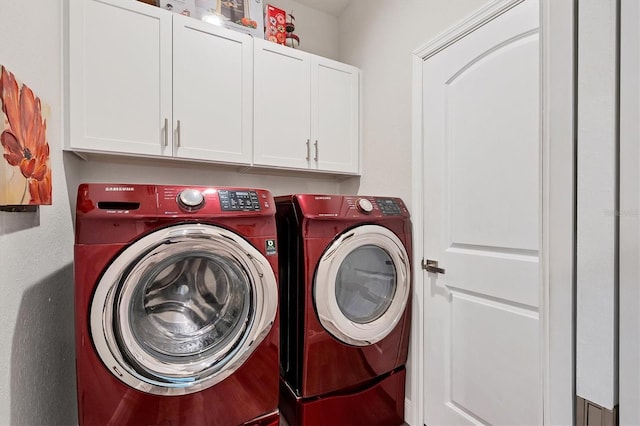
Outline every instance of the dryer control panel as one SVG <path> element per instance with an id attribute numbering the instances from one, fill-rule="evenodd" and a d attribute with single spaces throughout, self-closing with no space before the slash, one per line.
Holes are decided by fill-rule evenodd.
<path id="1" fill-rule="evenodd" d="M 336 220 L 345 218 L 363 220 L 361 219 L 372 220 L 376 218 L 384 218 L 393 219 L 397 217 L 410 218 L 409 212 L 402 200 L 396 197 L 364 196 L 354 196 L 315 194 L 297 194 L 295 195 L 278 197 L 279 202 L 283 202 L 295 199 L 299 205 L 302 213 L 305 217 L 312 218 L 319 218 L 329 220 Z"/>
<path id="2" fill-rule="evenodd" d="M 400 199 L 391 197 L 369 197 L 365 196 L 361 197 L 355 197 L 345 196 L 344 200 L 349 207 L 347 214 L 347 216 L 352 216 L 351 214 L 354 210 L 358 213 L 367 216 L 403 216 L 407 211 L 404 205 Z"/>

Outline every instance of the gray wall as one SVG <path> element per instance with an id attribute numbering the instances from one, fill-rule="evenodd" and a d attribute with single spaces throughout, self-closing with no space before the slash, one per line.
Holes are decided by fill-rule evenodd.
<path id="1" fill-rule="evenodd" d="M 0 63 L 31 88 L 44 104 L 48 104 L 51 112 L 47 124 L 47 136 L 51 151 L 51 164 L 53 171 L 53 205 L 40 207 L 37 213 L 0 213 L 0 294 L 0 366 L 0 424 L 22 425 L 45 424 L 67 424 L 76 423 L 73 327 L 73 231 L 62 150 L 62 76 L 61 5 L 59 1 L 40 0 L 25 2 L 2 1 L 0 19 Z"/>
<path id="2" fill-rule="evenodd" d="M 363 73 L 363 138 L 364 142 L 361 193 L 391 192 L 409 202 L 411 197 L 411 140 L 412 52 L 489 2 L 489 0 L 406 0 L 396 1 L 374 0 L 354 0 L 339 18 L 340 60 L 361 68 Z"/>

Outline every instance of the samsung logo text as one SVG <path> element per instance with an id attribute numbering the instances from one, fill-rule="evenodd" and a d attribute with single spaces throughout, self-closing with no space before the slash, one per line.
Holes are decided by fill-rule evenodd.
<path id="1" fill-rule="evenodd" d="M 110 192 L 130 192 L 135 190 L 135 188 L 131 187 L 107 187 L 106 186 L 105 191 Z"/>

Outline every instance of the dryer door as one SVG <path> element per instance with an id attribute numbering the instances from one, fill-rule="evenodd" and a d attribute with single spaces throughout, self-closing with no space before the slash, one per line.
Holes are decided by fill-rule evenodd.
<path id="1" fill-rule="evenodd" d="M 363 346 L 375 343 L 387 336 L 395 327 L 404 313 L 410 292 L 410 265 L 408 256 L 403 244 L 395 234 L 386 228 L 376 225 L 362 225 L 340 235 L 325 251 L 318 264 L 313 287 L 314 299 L 319 319 L 325 329 L 342 342 L 352 345 Z"/>
<path id="2" fill-rule="evenodd" d="M 119 379 L 134 388 L 148 393 L 164 395 L 185 394 L 199 391 L 218 383 L 239 368 L 264 338 L 273 325 L 277 306 L 277 287 L 273 270 L 264 256 L 240 236 L 222 228 L 201 224 L 187 224 L 161 229 L 140 239 L 125 249 L 106 270 L 97 286 L 92 302 L 90 316 L 92 338 L 97 352 L 109 370 Z"/>

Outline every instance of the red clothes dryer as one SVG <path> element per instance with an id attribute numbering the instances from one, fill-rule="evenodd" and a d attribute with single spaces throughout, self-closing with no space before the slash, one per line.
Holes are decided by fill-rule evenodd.
<path id="1" fill-rule="evenodd" d="M 108 184 L 81 184 L 78 190 L 76 217 L 75 269 L 76 357 L 79 425 L 277 425 L 279 421 L 278 402 L 278 358 L 279 336 L 277 312 L 278 295 L 275 211 L 274 201 L 269 191 L 257 189 Z"/>
<path id="2" fill-rule="evenodd" d="M 408 353 L 411 297 L 411 224 L 408 210 L 399 198 L 304 194 L 276 197 L 280 264 L 281 366 L 281 411 L 292 425 L 390 425 L 403 423 L 404 407 L 405 365 Z"/>

